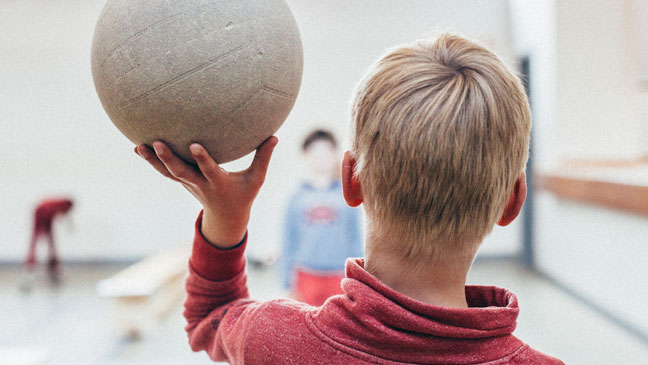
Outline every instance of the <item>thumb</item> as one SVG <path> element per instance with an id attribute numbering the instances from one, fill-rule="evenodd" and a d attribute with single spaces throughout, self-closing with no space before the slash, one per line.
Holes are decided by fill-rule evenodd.
<path id="1" fill-rule="evenodd" d="M 248 169 L 247 172 L 248 175 L 252 180 L 261 184 L 265 179 L 266 174 L 273 151 L 278 142 L 278 138 L 275 136 L 271 136 L 264 141 L 258 148 L 256 152 L 252 163 Z"/>

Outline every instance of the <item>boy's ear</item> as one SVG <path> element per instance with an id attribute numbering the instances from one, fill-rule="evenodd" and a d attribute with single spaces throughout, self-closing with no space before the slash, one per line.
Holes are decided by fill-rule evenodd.
<path id="1" fill-rule="evenodd" d="M 356 207 L 363 203 L 363 197 L 360 183 L 354 174 L 356 161 L 351 156 L 349 151 L 346 151 L 343 158 L 342 165 L 342 187 L 345 200 L 349 206 Z"/>
<path id="2" fill-rule="evenodd" d="M 526 174 L 524 171 L 517 180 L 512 193 L 502 215 L 497 224 L 501 226 L 505 226 L 511 223 L 518 215 L 521 210 L 527 195 Z"/>

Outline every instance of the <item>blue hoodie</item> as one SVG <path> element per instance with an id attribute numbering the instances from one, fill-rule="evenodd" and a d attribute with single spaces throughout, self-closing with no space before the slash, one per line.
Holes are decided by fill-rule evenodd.
<path id="1" fill-rule="evenodd" d="M 305 182 L 292 197 L 288 206 L 285 217 L 282 256 L 279 263 L 284 287 L 289 288 L 294 285 L 295 268 L 301 267 L 309 271 L 329 272 L 334 271 L 343 272 L 347 257 L 360 257 L 364 255 L 362 234 L 359 208 L 351 208 L 345 203 L 340 183 L 336 182 L 328 188 L 318 189 Z"/>

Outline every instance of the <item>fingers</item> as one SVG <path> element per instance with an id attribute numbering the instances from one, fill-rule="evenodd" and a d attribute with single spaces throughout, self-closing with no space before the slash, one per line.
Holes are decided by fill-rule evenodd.
<path id="1" fill-rule="evenodd" d="M 135 152 L 147 161 L 151 165 L 160 173 L 164 176 L 169 178 L 175 181 L 180 181 L 172 175 L 168 170 L 164 164 L 159 159 L 153 150 L 148 146 L 143 144 L 135 147 Z"/>
<path id="2" fill-rule="evenodd" d="M 189 147 L 193 157 L 197 163 L 200 170 L 205 178 L 210 182 L 214 182 L 223 176 L 224 172 L 203 147 L 200 144 L 194 143 Z"/>
<path id="3" fill-rule="evenodd" d="M 275 136 L 271 136 L 262 143 L 258 148 L 255 154 L 254 159 L 250 167 L 248 168 L 247 173 L 251 180 L 261 185 L 265 179 L 270 160 L 272 154 L 274 149 L 278 142 L 278 138 Z"/>
<path id="4" fill-rule="evenodd" d="M 183 182 L 198 184 L 203 181 L 202 176 L 192 167 L 184 162 L 169 149 L 163 142 L 155 141 L 153 143 L 153 147 L 157 156 L 172 176 Z"/>
<path id="5" fill-rule="evenodd" d="M 175 181 L 198 185 L 206 180 L 213 183 L 222 178 L 226 175 L 225 171 L 218 165 L 204 148 L 199 144 L 195 143 L 189 146 L 191 153 L 198 165 L 198 170 L 192 166 L 188 165 L 172 152 L 163 142 L 155 141 L 153 144 L 153 149 L 145 145 L 135 146 L 135 152 L 145 159 L 159 172 L 163 175 Z M 253 160 L 249 168 L 244 172 L 248 177 L 252 183 L 261 185 L 265 179 L 271 156 L 278 141 L 277 137 L 272 136 L 267 139 L 258 147 Z"/>

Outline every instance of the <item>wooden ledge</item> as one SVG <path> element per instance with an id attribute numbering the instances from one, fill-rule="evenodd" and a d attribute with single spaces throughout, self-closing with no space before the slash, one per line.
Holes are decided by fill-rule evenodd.
<path id="1" fill-rule="evenodd" d="M 623 163 L 611 163 L 607 162 L 582 164 L 582 163 L 566 163 L 556 172 L 536 174 L 535 186 L 540 190 L 547 191 L 561 198 L 582 202 L 624 212 L 636 214 L 648 217 L 648 164 L 644 158 Z"/>

